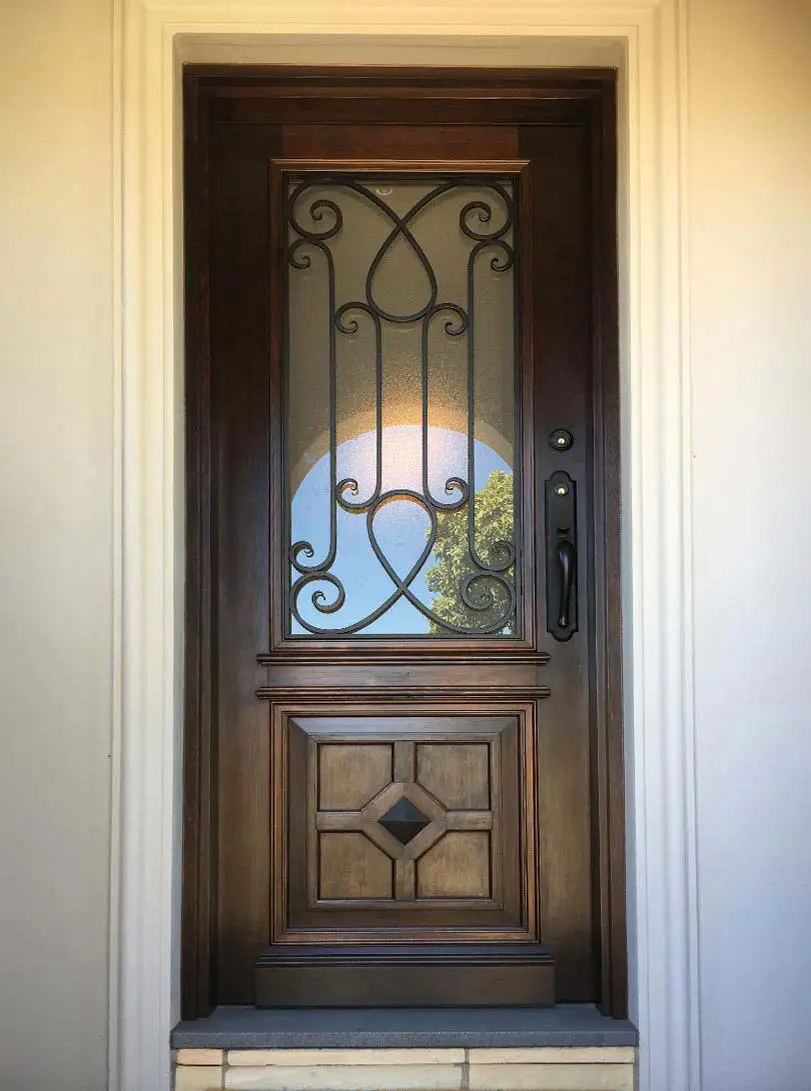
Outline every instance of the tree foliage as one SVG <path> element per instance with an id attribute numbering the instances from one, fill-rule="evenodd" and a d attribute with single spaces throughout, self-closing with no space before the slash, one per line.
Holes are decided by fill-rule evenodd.
<path id="1" fill-rule="evenodd" d="M 443 619 L 467 629 L 486 629 L 505 611 L 507 596 L 502 584 L 490 577 L 475 580 L 469 592 L 473 598 L 482 597 L 489 603 L 485 610 L 472 610 L 462 600 L 461 589 L 467 577 L 480 570 L 471 558 L 468 540 L 468 511 L 465 507 L 456 511 L 439 513 L 437 537 L 434 548 L 435 563 L 426 573 L 426 588 L 436 596 L 431 603 L 432 610 Z M 475 547 L 478 554 L 487 564 L 499 561 L 498 542 L 512 542 L 514 538 L 514 494 L 512 474 L 494 470 L 485 485 L 475 496 Z M 435 622 L 431 622 L 431 632 L 444 632 Z"/>

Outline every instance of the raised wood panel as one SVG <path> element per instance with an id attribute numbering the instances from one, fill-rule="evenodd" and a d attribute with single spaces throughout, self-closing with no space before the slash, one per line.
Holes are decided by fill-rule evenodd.
<path id="1" fill-rule="evenodd" d="M 458 744 L 452 745 L 420 744 L 417 748 L 417 779 L 420 784 L 440 800 L 447 808 L 461 810 L 490 809 L 490 787 L 489 748 L 481 744 Z"/>
<path id="2" fill-rule="evenodd" d="M 491 769 L 498 769 L 498 762 L 490 762 L 489 750 L 499 742 L 496 735 L 487 742 L 460 744 L 450 740 L 419 745 L 405 738 L 388 745 L 358 741 L 348 744 L 310 740 L 308 744 L 315 757 L 308 763 L 318 780 L 307 787 L 311 797 L 319 802 L 307 820 L 314 823 L 316 838 L 310 840 L 318 855 L 318 866 L 309 868 L 318 878 L 311 891 L 311 905 L 323 900 L 371 899 L 402 902 L 429 899 L 494 898 L 491 880 L 491 840 L 502 835 L 500 820 L 500 784 L 490 784 Z M 397 881 L 392 885 L 392 866 L 396 869 Z"/>
<path id="3" fill-rule="evenodd" d="M 417 861 L 417 897 L 421 899 L 448 898 L 488 898 L 492 896 L 490 863 L 491 857 L 491 840 L 488 833 L 469 831 L 465 832 L 449 832 Z"/>
<path id="4" fill-rule="evenodd" d="M 358 810 L 387 785 L 392 779 L 392 747 L 388 745 L 342 745 L 332 744 L 319 747 L 318 797 L 320 810 L 327 811 Z"/>
<path id="5" fill-rule="evenodd" d="M 277 742 L 273 766 L 273 796 L 281 801 L 274 848 L 279 876 L 286 876 L 275 900 L 273 935 L 302 942 L 399 942 L 442 938 L 451 927 L 462 939 L 511 942 L 538 935 L 536 849 L 538 838 L 532 778 L 534 766 L 535 703 L 492 702 L 463 716 L 414 703 L 383 710 L 373 702 L 328 715 L 320 706 L 297 710 L 276 706 L 273 727 Z"/>
<path id="6" fill-rule="evenodd" d="M 322 898 L 388 899 L 392 897 L 393 879 L 392 860 L 360 832 L 321 832 L 318 839 L 319 861 L 319 893 Z"/>

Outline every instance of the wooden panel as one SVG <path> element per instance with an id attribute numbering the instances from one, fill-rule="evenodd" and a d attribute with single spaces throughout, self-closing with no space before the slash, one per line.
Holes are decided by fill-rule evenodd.
<path id="1" fill-rule="evenodd" d="M 273 935 L 314 943 L 327 933 L 332 939 L 397 943 L 405 936 L 440 939 L 451 928 L 470 939 L 497 935 L 504 943 L 537 935 L 535 795 L 529 779 L 534 765 L 535 702 L 512 706 L 495 701 L 464 716 L 415 703 L 380 712 L 374 701 L 364 706 L 347 707 L 345 714 L 330 714 L 318 707 L 292 711 L 276 705 L 274 731 L 277 742 L 273 794 L 282 801 L 274 851 L 281 865 L 274 868 L 283 878 L 275 900 Z M 419 782 L 421 770 L 434 791 Z"/>
<path id="2" fill-rule="evenodd" d="M 327 899 L 385 899 L 392 897 L 392 861 L 360 832 L 322 832 L 319 837 L 319 892 L 321 897 Z"/>
<path id="3" fill-rule="evenodd" d="M 269 460 L 266 437 L 270 397 L 267 358 L 268 289 L 265 236 L 268 230 L 267 187 L 257 166 L 278 142 L 278 129 L 263 129 L 248 147 L 222 150 L 214 132 L 209 175 L 212 205 L 210 232 L 212 252 L 210 322 L 212 425 L 211 488 L 212 611 L 215 620 L 210 661 L 210 677 L 218 752 L 218 790 L 216 804 L 219 838 L 216 866 L 218 930 L 217 993 L 219 1003 L 236 1003 L 250 992 L 256 950 L 267 941 L 267 892 L 271 879 L 269 867 L 269 759 L 268 712 L 253 697 L 264 673 L 254 659 L 255 642 L 268 639 L 268 615 L 260 591 L 269 579 L 267 542 L 269 535 Z M 239 359 L 239 380 L 235 382 L 234 361 Z"/>
<path id="4" fill-rule="evenodd" d="M 208 207 L 200 181 L 208 172 L 208 117 L 201 108 L 197 81 L 186 75 L 184 79 L 184 169 L 186 357 L 190 364 L 185 377 L 186 417 L 185 421 L 186 515 L 184 732 L 181 924 L 181 994 L 184 1013 L 205 1016 L 213 1009 L 212 982 L 217 923 L 215 899 L 218 838 L 216 824 L 216 752 L 211 684 L 212 586 L 210 375 L 201 362 L 208 359 L 208 298 L 202 288 L 209 276 Z"/>
<path id="5" fill-rule="evenodd" d="M 588 115 L 590 103 L 583 99 L 574 101 L 559 97 L 557 101 L 544 102 L 540 98 L 500 100 L 490 87 L 475 101 L 438 96 L 400 100 L 375 89 L 362 100 L 325 94 L 323 98 L 298 96 L 248 99 L 225 98 L 212 100 L 212 113 L 217 121 L 245 126 L 273 122 L 286 126 L 325 123 L 336 125 L 375 124 L 467 125 L 472 122 L 499 125 L 582 123 Z M 471 148 L 468 153 L 475 154 L 477 149 Z"/>
<path id="6" fill-rule="evenodd" d="M 359 810 L 392 780 L 392 747 L 388 745 L 345 745 L 330 744 L 319 747 L 318 796 L 320 810 L 327 811 Z"/>
<path id="7" fill-rule="evenodd" d="M 429 899 L 436 898 L 491 898 L 490 863 L 490 835 L 484 832 L 449 832 L 417 861 L 417 897 Z"/>
<path id="8" fill-rule="evenodd" d="M 319 804 L 309 818 L 319 835 L 314 839 L 310 830 L 309 845 L 318 847 L 318 886 L 311 885 L 311 903 L 326 900 L 376 899 L 402 901 L 437 899 L 491 898 L 491 838 L 501 836 L 499 817 L 500 785 L 490 783 L 491 770 L 500 764 L 489 760 L 490 742 L 462 744 L 452 741 L 417 744 L 406 738 L 389 745 L 360 742 L 350 744 L 309 742 L 315 756 L 309 763 L 318 780 L 309 793 Z M 435 790 L 415 779 L 418 767 Z M 391 870 L 394 864 L 396 880 L 392 889 Z"/>
<path id="9" fill-rule="evenodd" d="M 477 157 L 484 159 L 510 159 L 516 157 L 517 129 L 511 126 L 481 126 L 433 125 L 415 126 L 393 125 L 358 126 L 348 125 L 288 125 L 284 127 L 283 152 L 285 157 L 307 159 L 344 158 L 401 159 L 411 156 L 418 159 L 467 158 L 474 147 Z"/>
<path id="10" fill-rule="evenodd" d="M 580 126 L 530 127 L 521 132 L 521 152 L 533 162 L 532 216 L 539 244 L 534 247 L 533 314 L 539 330 L 535 417 L 540 437 L 547 437 L 554 428 L 569 427 L 575 439 L 572 448 L 563 455 L 544 442 L 538 447 L 537 488 L 555 471 L 564 468 L 577 483 L 589 481 L 590 450 L 586 437 L 589 379 L 592 360 L 591 301 L 592 283 L 590 226 L 591 150 L 588 131 Z M 595 954 L 590 937 L 594 936 L 592 776 L 590 704 L 594 698 L 585 682 L 591 669 L 593 612 L 580 609 L 580 632 L 563 644 L 546 637 L 552 657 L 546 674 L 553 696 L 539 721 L 539 822 L 542 869 L 543 936 L 559 958 L 557 983 L 562 999 L 583 1003 L 597 991 Z M 578 542 L 577 593 L 582 605 L 590 578 L 591 520 L 588 505 L 589 488 L 577 487 Z M 539 588 L 540 629 L 545 630 L 546 580 Z"/>
<path id="11" fill-rule="evenodd" d="M 250 963 L 269 936 L 314 943 L 326 928 L 360 946 L 395 923 L 409 942 L 451 934 L 472 948 L 476 936 L 538 938 L 537 877 L 542 874 L 543 939 L 554 945 L 560 968 L 559 1001 L 598 1000 L 611 1015 L 625 1014 L 622 750 L 618 643 L 607 638 L 619 631 L 617 548 L 617 392 L 613 193 L 613 78 L 610 73 L 462 72 L 420 70 L 403 79 L 393 72 L 245 72 L 186 75 L 188 135 L 209 145 L 187 155 L 187 241 L 188 582 L 184 798 L 183 1015 L 203 1014 L 208 1003 L 251 1003 L 254 997 Z M 524 308 L 524 339 L 538 384 L 524 408 L 537 412 L 534 477 L 539 484 L 562 456 L 550 451 L 545 438 L 550 427 L 571 427 L 576 441 L 565 462 L 579 482 L 579 527 L 586 526 L 578 589 L 589 626 L 568 645 L 555 646 L 539 627 L 538 641 L 515 645 L 525 663 L 487 646 L 475 658 L 448 643 L 417 662 L 412 648 L 376 640 L 354 650 L 346 640 L 313 649 L 309 659 L 272 640 L 267 615 L 269 512 L 268 465 L 278 421 L 268 386 L 273 254 L 267 222 L 267 164 L 273 158 L 302 155 L 320 127 L 327 156 L 366 158 L 394 155 L 398 128 L 422 135 L 439 121 L 445 156 L 499 158 L 498 141 L 510 143 L 509 157 L 530 160 L 535 198 L 520 210 L 524 229 L 534 220 L 534 258 L 525 246 L 524 272 L 535 280 L 532 305 Z M 446 814 L 444 839 L 467 832 L 492 838 L 493 888 L 506 908 L 485 907 L 483 898 L 446 899 L 441 908 L 418 896 L 417 865 L 440 851 L 441 840 L 393 856 L 393 897 L 365 899 L 362 918 L 352 899 L 324 899 L 311 910 L 308 875 L 295 865 L 306 853 L 308 835 L 362 837 L 360 829 L 316 828 L 303 787 L 310 777 L 305 736 L 298 752 L 287 714 L 333 717 L 354 733 L 377 701 L 377 716 L 441 718 L 457 746 L 480 745 L 483 736 L 463 741 L 461 723 L 504 716 L 491 749 L 497 813 L 455 806 Z M 463 967 L 427 979 L 390 963 L 375 986 L 401 1004 L 441 996 L 445 981 L 459 991 Z M 367 744 L 393 748 L 394 782 L 419 783 L 419 746 L 449 748 L 449 735 L 434 739 L 426 723 L 409 739 L 395 733 Z M 348 967 L 342 978 L 314 970 L 319 981 L 304 1003 L 368 1003 L 371 979 Z M 530 973 L 501 1002 L 529 996 L 536 972 L 530 946 L 520 948 Z M 469 125 L 487 129 L 491 144 L 455 151 Z M 331 822 L 348 824 L 358 811 L 323 809 Z M 480 982 L 503 976 L 479 956 Z M 420 141 L 414 135 L 396 154 L 417 156 Z M 299 132 L 282 139 L 279 124 L 295 119 Z M 540 579 L 537 617 L 543 617 L 544 580 Z M 419 925 L 408 922 L 405 910 L 419 912 Z M 366 152 L 376 127 L 382 142 Z M 501 1001 L 483 985 L 488 1004 Z"/>
<path id="12" fill-rule="evenodd" d="M 550 696 L 546 683 L 548 654 L 514 652 L 503 644 L 501 651 L 486 651 L 477 643 L 475 658 L 467 652 L 435 659 L 414 647 L 393 649 L 386 655 L 379 649 L 374 657 L 366 651 L 333 645 L 318 647 L 314 654 L 307 649 L 289 652 L 261 653 L 258 659 L 268 670 L 268 685 L 260 688 L 257 694 L 264 699 L 283 698 L 295 689 L 305 687 L 329 692 L 349 690 L 353 694 L 359 690 L 378 694 L 426 689 L 445 693 L 452 698 L 501 690 L 517 695 L 530 693 L 539 697 Z"/>
<path id="13" fill-rule="evenodd" d="M 488 809 L 490 805 L 490 779 L 488 747 L 483 745 L 457 744 L 452 746 L 429 744 L 420 744 L 417 749 L 417 780 L 423 787 L 434 795 L 449 809 Z"/>
<path id="14" fill-rule="evenodd" d="M 425 1006 L 427 999 L 431 1006 L 478 1007 L 517 1005 L 529 1007 L 555 1003 L 553 953 L 546 947 L 537 945 L 472 944 L 447 946 L 410 944 L 385 946 L 309 947 L 289 944 L 270 948 L 256 961 L 257 1004 L 262 1007 L 338 1007 Z"/>

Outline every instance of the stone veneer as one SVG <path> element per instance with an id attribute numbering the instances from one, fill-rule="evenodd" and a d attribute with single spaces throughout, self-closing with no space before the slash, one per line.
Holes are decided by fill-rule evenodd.
<path id="1" fill-rule="evenodd" d="M 634 1091 L 636 1049 L 630 1046 L 542 1047 L 512 1048 L 252 1049 L 219 1049 L 183 1048 L 174 1055 L 174 1091 L 334 1091 L 567 1091 Z"/>

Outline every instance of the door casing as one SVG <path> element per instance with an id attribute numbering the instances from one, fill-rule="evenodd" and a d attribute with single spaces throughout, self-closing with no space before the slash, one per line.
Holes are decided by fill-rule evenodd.
<path id="1" fill-rule="evenodd" d="M 623 444 L 623 598 L 625 609 L 626 723 L 631 1015 L 641 1029 L 640 1088 L 667 1091 L 698 1086 L 700 1002 L 697 967 L 697 905 L 692 660 L 690 401 L 687 274 L 687 53 L 684 0 L 620 0 L 609 7 L 573 2 L 561 27 L 558 0 L 540 0 L 489 23 L 485 7 L 461 5 L 449 36 L 444 11 L 360 0 L 333 22 L 316 4 L 263 0 L 247 12 L 221 0 L 201 0 L 192 13 L 182 0 L 160 4 L 133 0 L 114 7 L 113 63 L 111 284 L 117 319 L 114 334 L 114 612 L 109 1060 L 110 1087 L 169 1087 L 169 1031 L 179 1016 L 179 962 L 183 579 L 183 404 L 181 192 L 180 64 L 187 62 L 319 63 L 327 46 L 331 60 L 419 63 L 438 56 L 519 65 L 616 63 L 620 73 L 619 221 Z"/>

